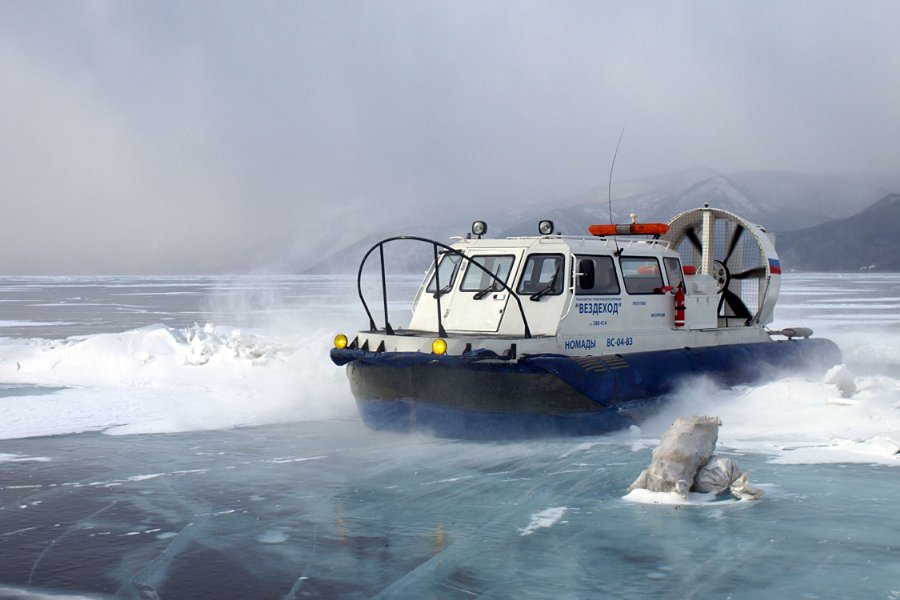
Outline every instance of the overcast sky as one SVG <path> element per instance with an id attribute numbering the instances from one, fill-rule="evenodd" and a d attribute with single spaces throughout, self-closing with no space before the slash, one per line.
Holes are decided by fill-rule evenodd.
<path id="1" fill-rule="evenodd" d="M 605 184 L 618 134 L 625 129 L 615 175 L 624 179 L 662 174 L 700 165 L 724 171 L 767 170 L 817 172 L 897 170 L 900 150 L 900 2 L 574 2 L 478 1 L 165 2 L 4 0 L 0 14 L 0 274 L 205 273 L 275 268 L 286 259 L 296 260 L 333 234 L 346 239 L 411 211 L 437 216 L 561 197 Z"/>

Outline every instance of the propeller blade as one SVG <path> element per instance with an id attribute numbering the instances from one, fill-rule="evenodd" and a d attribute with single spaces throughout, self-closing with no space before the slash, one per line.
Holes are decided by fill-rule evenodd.
<path id="1" fill-rule="evenodd" d="M 736 274 L 732 274 L 730 278 L 740 280 L 745 279 L 762 278 L 766 276 L 767 270 L 765 266 L 750 269 Z"/>
<path id="2" fill-rule="evenodd" d="M 702 253 L 702 246 L 700 241 L 697 235 L 695 228 L 690 228 L 686 230 L 686 236 L 694 247 L 698 253 Z"/>
<path id="3" fill-rule="evenodd" d="M 735 317 L 741 318 L 750 319 L 752 316 L 748 309 L 739 296 L 727 289 L 723 292 L 720 304 L 724 301 L 732 311 Z"/>
<path id="4" fill-rule="evenodd" d="M 734 232 L 730 241 L 728 249 L 725 257 L 722 262 L 727 263 L 733 253 L 744 230 L 744 227 L 739 223 L 737 223 Z"/>

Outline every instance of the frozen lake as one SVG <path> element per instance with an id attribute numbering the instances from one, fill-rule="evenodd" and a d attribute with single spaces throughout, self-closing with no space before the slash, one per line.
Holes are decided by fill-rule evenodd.
<path id="1" fill-rule="evenodd" d="M 843 394 L 825 373 L 790 373 L 776 382 L 723 390 L 701 380 L 689 381 L 662 413 L 637 430 L 590 438 L 478 443 L 370 432 L 359 423 L 344 375 L 326 356 L 334 333 L 365 325 L 351 277 L 134 278 L 0 278 L 0 597 L 249 598 L 647 598 L 900 598 L 900 457 L 900 275 L 786 274 L 773 328 L 805 325 L 840 344 L 853 394 Z M 734 458 L 767 493 L 759 502 L 717 501 L 678 505 L 624 501 L 625 489 L 648 463 L 651 450 L 674 417 L 696 413 L 721 416 L 719 452 Z M 407 304 L 392 304 L 398 323 Z M 415 281 L 403 279 L 399 288 L 412 291 Z"/>

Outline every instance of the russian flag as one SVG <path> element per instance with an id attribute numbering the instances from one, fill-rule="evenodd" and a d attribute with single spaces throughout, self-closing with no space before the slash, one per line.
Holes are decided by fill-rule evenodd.
<path id="1" fill-rule="evenodd" d="M 780 260 L 776 259 L 770 258 L 768 260 L 770 274 L 781 274 Z"/>

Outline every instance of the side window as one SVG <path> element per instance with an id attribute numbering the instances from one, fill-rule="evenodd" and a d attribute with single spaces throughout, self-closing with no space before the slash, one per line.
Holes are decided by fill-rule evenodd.
<path id="1" fill-rule="evenodd" d="M 607 295 L 620 295 L 620 288 L 612 257 L 606 256 L 579 256 L 577 260 L 576 294 Z"/>
<path id="2" fill-rule="evenodd" d="M 437 274 L 440 281 L 441 288 L 445 293 L 451 289 L 460 265 L 462 257 L 456 254 L 444 254 L 440 259 L 439 266 Z M 437 291 L 436 282 L 436 277 L 433 275 L 426 289 L 427 293 L 434 293 Z"/>
<path id="3" fill-rule="evenodd" d="M 652 294 L 663 285 L 662 278 L 658 261 L 655 257 L 622 257 L 620 261 L 626 290 L 629 294 Z"/>
<path id="4" fill-rule="evenodd" d="M 524 294 L 558 295 L 562 293 L 566 277 L 564 271 L 564 256 L 556 254 L 531 254 L 527 259 L 522 276 L 516 293 Z"/>
<path id="5" fill-rule="evenodd" d="M 502 256 L 483 256 L 473 257 L 469 262 L 460 289 L 462 291 L 483 291 L 488 288 L 496 291 L 502 289 L 501 285 L 484 271 L 471 263 L 476 262 L 505 284 L 514 261 L 513 255 L 504 255 Z"/>
<path id="6" fill-rule="evenodd" d="M 680 261 L 678 258 L 671 257 L 667 257 L 663 259 L 668 281 L 668 284 L 676 288 L 680 286 L 683 282 L 683 273 Z"/>

